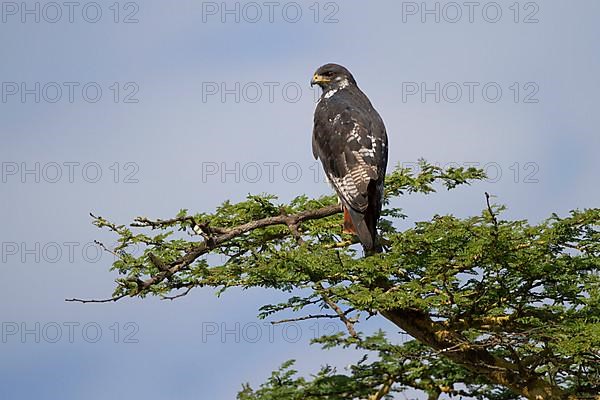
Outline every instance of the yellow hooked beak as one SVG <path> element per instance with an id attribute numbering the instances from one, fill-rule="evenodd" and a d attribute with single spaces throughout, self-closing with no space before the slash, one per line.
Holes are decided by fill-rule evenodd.
<path id="1" fill-rule="evenodd" d="M 314 75 L 311 81 L 311 86 L 313 86 L 316 84 L 328 82 L 330 82 L 330 79 L 318 74 L 314 74 Z"/>

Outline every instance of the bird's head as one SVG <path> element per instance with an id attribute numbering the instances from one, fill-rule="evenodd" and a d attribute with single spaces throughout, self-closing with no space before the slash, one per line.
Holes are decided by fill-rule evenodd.
<path id="1" fill-rule="evenodd" d="M 330 63 L 322 66 L 315 72 L 311 81 L 311 86 L 317 84 L 325 91 L 338 88 L 344 86 L 348 86 L 349 84 L 356 85 L 356 82 L 350 71 L 341 65 Z"/>

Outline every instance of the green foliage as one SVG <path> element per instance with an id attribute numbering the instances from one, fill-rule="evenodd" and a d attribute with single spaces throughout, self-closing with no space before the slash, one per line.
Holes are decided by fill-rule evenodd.
<path id="1" fill-rule="evenodd" d="M 577 210 L 562 218 L 555 215 L 539 224 L 502 220 L 503 207 L 489 206 L 478 216 L 462 219 L 448 215 L 414 223 L 412 228 L 400 231 L 394 222 L 406 217 L 400 209 L 386 208 L 379 228 L 386 252 L 363 258 L 350 237 L 341 233 L 341 219 L 337 211 L 295 221 L 294 216 L 314 214 L 337 204 L 334 195 L 312 200 L 303 195 L 286 204 L 279 204 L 273 195 L 250 196 L 241 203 L 226 202 L 213 213 L 191 214 L 182 209 L 174 219 L 152 221 L 139 217 L 131 227 L 113 224 L 97 216 L 93 222 L 100 228 L 107 228 L 119 235 L 119 246 L 113 251 L 120 256 L 112 268 L 120 274 L 114 296 L 167 295 L 173 291 L 204 287 L 216 288 L 220 292 L 230 287 L 259 287 L 291 292 L 287 302 L 262 306 L 259 318 L 270 318 L 283 311 L 308 319 L 316 313 L 339 318 L 348 328 L 348 334 L 322 337 L 314 341 L 324 347 L 354 347 L 366 355 L 343 374 L 328 365 L 309 378 L 299 376 L 288 361 L 256 390 L 245 384 L 238 396 L 239 400 L 300 399 L 382 399 L 410 388 L 420 390 L 435 398 L 444 393 L 483 399 L 508 399 L 528 395 L 490 374 L 483 374 L 446 356 L 451 351 L 484 349 L 501 366 L 526 380 L 537 379 L 567 395 L 583 398 L 595 396 L 600 389 L 600 209 Z M 366 317 L 397 309 L 414 311 L 429 317 L 433 335 L 447 334 L 457 340 L 456 349 L 439 350 L 416 340 L 396 344 L 382 332 L 369 336 L 353 329 Z M 451 189 L 483 177 L 481 170 L 460 168 L 444 170 L 421 161 L 418 172 L 397 168 L 386 180 L 386 205 L 394 196 L 434 192 L 436 183 Z M 143 246 L 140 255 L 127 252 L 136 246 Z"/>

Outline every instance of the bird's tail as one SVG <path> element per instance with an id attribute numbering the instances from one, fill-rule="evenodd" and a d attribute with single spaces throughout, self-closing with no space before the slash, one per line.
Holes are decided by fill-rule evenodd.
<path id="1" fill-rule="evenodd" d="M 368 213 L 362 214 L 344 206 L 344 233 L 355 234 L 359 239 L 367 256 L 377 253 L 381 253 L 382 249 L 377 238 L 376 219 L 370 217 L 373 213 Z"/>

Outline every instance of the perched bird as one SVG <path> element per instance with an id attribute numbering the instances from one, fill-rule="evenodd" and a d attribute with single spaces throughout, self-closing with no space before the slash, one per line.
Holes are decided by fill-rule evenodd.
<path id="1" fill-rule="evenodd" d="M 359 88 L 352 74 L 343 66 L 336 64 L 326 64 L 316 70 L 310 85 L 318 85 L 324 90 L 315 109 L 312 143 L 313 153 L 316 159 L 320 159 L 326 175 L 339 197 L 344 213 L 344 232 L 357 235 L 364 248 L 366 254 L 381 251 L 376 228 L 381 211 L 384 189 L 384 181 L 388 158 L 388 139 L 383 121 L 367 97 Z"/>

